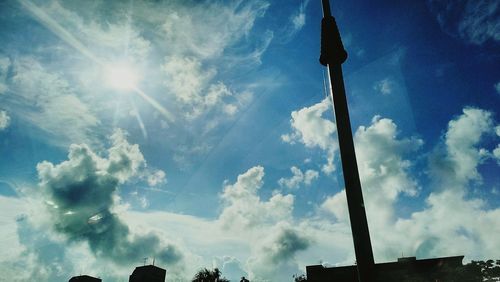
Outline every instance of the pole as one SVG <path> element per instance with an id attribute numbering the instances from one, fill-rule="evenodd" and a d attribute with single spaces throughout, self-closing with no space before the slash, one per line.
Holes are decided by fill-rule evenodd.
<path id="1" fill-rule="evenodd" d="M 375 281 L 375 267 L 367 220 L 359 176 L 348 110 L 341 64 L 347 59 L 347 54 L 343 46 L 335 19 L 331 16 L 329 0 L 322 0 L 323 12 L 320 63 L 327 67 L 331 86 L 331 94 L 333 102 L 338 134 L 338 138 L 348 207 L 356 258 L 359 282 L 364 282 Z"/>

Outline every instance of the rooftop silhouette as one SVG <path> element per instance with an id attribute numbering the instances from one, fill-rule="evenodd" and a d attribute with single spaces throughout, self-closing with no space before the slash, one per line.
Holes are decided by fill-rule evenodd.
<path id="1" fill-rule="evenodd" d="M 378 263 L 374 265 L 374 270 L 376 274 L 376 278 L 369 281 L 391 282 L 402 281 L 457 281 L 453 278 L 459 277 L 461 282 L 478 282 L 482 281 L 479 268 L 468 270 L 473 272 L 470 278 L 465 278 L 460 274 L 465 273 L 466 269 L 462 264 L 463 256 L 454 256 L 452 257 L 447 257 L 417 260 L 416 257 L 409 257 L 399 258 L 397 262 Z M 321 265 L 312 265 L 307 267 L 307 282 L 324 282 L 333 280 L 337 282 L 355 282 L 359 281 L 358 273 L 355 265 L 336 267 L 325 267 Z"/>
<path id="2" fill-rule="evenodd" d="M 166 270 L 162 268 L 158 267 L 154 265 L 146 265 L 140 266 L 135 268 L 133 272 L 129 277 L 129 282 L 165 282 L 166 276 Z M 102 279 L 93 277 L 86 275 L 76 276 L 71 278 L 68 282 L 102 282 Z"/>
<path id="3" fill-rule="evenodd" d="M 79 275 L 81 276 L 76 276 L 71 278 L 69 281 L 70 282 L 102 282 L 102 279 L 93 277 L 86 275 Z"/>
<path id="4" fill-rule="evenodd" d="M 166 270 L 162 268 L 152 265 L 146 265 L 142 266 L 136 267 L 132 274 L 130 275 L 129 282 L 165 282 L 166 276 Z"/>

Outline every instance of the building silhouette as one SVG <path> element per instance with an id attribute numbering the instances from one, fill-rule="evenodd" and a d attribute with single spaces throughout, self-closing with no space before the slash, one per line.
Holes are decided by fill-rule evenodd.
<path id="1" fill-rule="evenodd" d="M 166 274 L 166 270 L 153 265 L 144 265 L 146 266 L 142 266 L 136 267 L 132 274 L 131 274 L 129 278 L 129 282 L 165 282 Z"/>
<path id="2" fill-rule="evenodd" d="M 464 272 L 464 267 L 462 263 L 464 256 L 446 257 L 416 260 L 416 257 L 409 257 L 399 258 L 397 262 L 379 263 L 375 264 L 375 276 L 371 281 L 389 282 L 396 281 L 456 281 L 450 277 L 456 277 L 457 273 L 461 282 L 477 282 L 481 281 L 479 273 L 471 278 L 466 278 L 460 274 Z M 312 265 L 306 267 L 308 282 L 324 282 L 328 281 L 343 282 L 359 282 L 358 272 L 356 265 L 336 267 L 325 267 L 321 265 Z"/>
<path id="3" fill-rule="evenodd" d="M 87 275 L 81 275 L 79 276 L 75 276 L 70 279 L 69 282 L 101 282 L 103 281 L 99 278 L 92 277 Z"/>

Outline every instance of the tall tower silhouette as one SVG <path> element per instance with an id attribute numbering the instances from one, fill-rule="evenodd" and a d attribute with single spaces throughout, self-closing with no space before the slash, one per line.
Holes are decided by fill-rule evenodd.
<path id="1" fill-rule="evenodd" d="M 348 109 L 341 64 L 347 59 L 347 53 L 343 46 L 338 28 L 335 19 L 331 14 L 329 0 L 322 0 L 323 13 L 323 17 L 321 25 L 321 53 L 319 61 L 322 65 L 326 66 L 328 70 L 331 88 L 331 95 L 334 107 L 338 136 L 345 188 L 347 198 L 349 214 L 356 258 L 359 281 L 362 282 L 372 281 L 374 277 L 374 261 L 367 220 L 359 176 Z"/>
<path id="2" fill-rule="evenodd" d="M 322 0 L 323 16 L 321 24 L 321 54 L 319 60 L 321 64 L 327 67 L 331 86 L 331 97 L 333 102 L 337 128 L 344 181 L 356 259 L 356 265 L 327 268 L 321 265 L 315 265 L 307 266 L 307 281 L 314 282 L 328 282 L 332 281 L 343 282 L 385 282 L 418 281 L 459 281 L 451 279 L 447 276 L 454 273 L 465 273 L 466 269 L 462 264 L 463 256 L 457 256 L 417 260 L 416 257 L 399 258 L 397 262 L 391 262 L 375 264 L 359 176 L 350 122 L 341 64 L 347 60 L 347 53 L 344 49 L 336 22 L 331 14 L 329 0 Z M 478 279 L 469 281 L 478 282 L 482 279 Z"/>

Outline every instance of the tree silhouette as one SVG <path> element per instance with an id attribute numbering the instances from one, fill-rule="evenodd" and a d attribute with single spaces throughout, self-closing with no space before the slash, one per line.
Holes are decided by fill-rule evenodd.
<path id="1" fill-rule="evenodd" d="M 217 268 L 210 270 L 206 268 L 203 268 L 197 272 L 193 278 L 192 282 L 229 282 L 229 280 L 224 277 L 221 277 L 221 271 Z"/>
<path id="2" fill-rule="evenodd" d="M 307 279 L 305 275 L 303 274 L 301 275 L 293 275 L 294 281 L 295 282 L 307 282 Z"/>
<path id="3" fill-rule="evenodd" d="M 475 267 L 479 268 L 483 279 L 482 281 L 487 282 L 500 281 L 500 260 L 496 260 L 496 261 L 489 259 L 491 260 L 483 261 L 471 261 L 470 265 L 474 265 Z"/>

